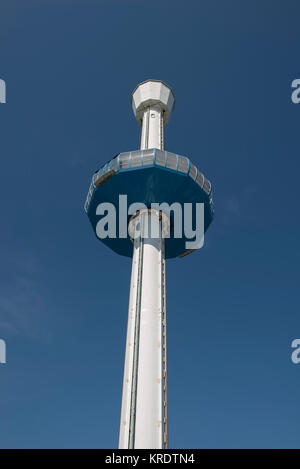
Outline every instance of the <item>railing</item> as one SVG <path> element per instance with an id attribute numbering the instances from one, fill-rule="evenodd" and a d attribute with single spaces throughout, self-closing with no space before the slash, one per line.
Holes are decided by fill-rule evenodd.
<path id="1" fill-rule="evenodd" d="M 119 171 L 125 171 L 151 166 L 158 166 L 165 167 L 167 170 L 188 175 L 209 197 L 210 195 L 210 206 L 212 206 L 211 189 L 211 182 L 190 162 L 189 158 L 171 153 L 166 151 L 155 149 L 147 149 L 130 152 L 121 153 L 107 163 L 96 172 L 94 173 L 87 197 L 84 207 L 87 213 L 95 189 Z"/>

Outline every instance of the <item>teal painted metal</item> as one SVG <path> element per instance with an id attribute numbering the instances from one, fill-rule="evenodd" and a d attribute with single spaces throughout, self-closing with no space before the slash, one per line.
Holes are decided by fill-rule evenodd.
<path id="1" fill-rule="evenodd" d="M 116 209 L 117 234 L 118 233 L 119 207 L 119 195 L 126 195 L 128 207 L 133 203 L 140 202 L 150 208 L 151 203 L 165 203 L 171 204 L 175 202 L 182 204 L 189 202 L 193 204 L 204 203 L 204 227 L 207 231 L 214 215 L 212 196 L 210 183 L 191 162 L 188 158 L 168 152 L 156 149 L 148 149 L 122 153 L 118 155 L 94 173 L 86 201 L 85 208 L 95 233 L 97 224 L 101 216 L 96 215 L 97 206 L 101 203 L 106 202 L 112 203 Z M 185 242 L 190 240 L 184 238 L 173 238 L 172 233 L 172 223 L 174 219 L 171 211 L 171 233 L 170 238 L 166 239 L 166 258 L 172 258 L 186 253 Z M 129 238 L 117 238 L 106 238 L 100 240 L 117 253 L 128 257 L 132 257 L 132 244 Z M 172 158 L 175 163 L 174 168 L 170 167 Z"/>

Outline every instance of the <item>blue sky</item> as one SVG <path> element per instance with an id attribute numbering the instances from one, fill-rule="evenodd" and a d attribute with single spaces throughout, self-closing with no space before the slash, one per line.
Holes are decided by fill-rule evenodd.
<path id="1" fill-rule="evenodd" d="M 300 405 L 299 401 L 300 365 L 291 363 L 291 341 L 300 337 L 299 293 L 299 170 L 299 137 L 300 105 L 291 103 L 291 81 L 300 77 L 299 52 L 299 2 L 290 0 L 129 1 L 121 0 L 2 0 L 0 7 L 0 76 L 7 84 L 7 104 L 0 104 L 1 198 L 0 337 L 7 343 L 7 364 L 0 366 L 0 448 L 111 448 L 117 446 L 131 260 L 116 255 L 97 240 L 82 208 L 93 171 L 120 152 L 139 148 L 139 130 L 130 107 L 130 93 L 139 82 L 149 78 L 161 79 L 173 87 L 177 102 L 166 132 L 166 149 L 189 157 L 212 182 L 216 217 L 208 232 L 204 249 L 185 258 L 167 261 L 169 408 L 170 448 L 232 448 L 275 447 L 299 448 Z"/>

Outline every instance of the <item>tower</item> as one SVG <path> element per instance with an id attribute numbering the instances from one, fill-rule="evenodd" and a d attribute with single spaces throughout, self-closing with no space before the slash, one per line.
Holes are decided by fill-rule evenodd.
<path id="1" fill-rule="evenodd" d="M 210 182 L 197 169 L 188 158 L 164 150 L 164 129 L 174 108 L 175 98 L 171 88 L 163 82 L 155 80 L 147 80 L 136 87 L 132 94 L 132 108 L 137 121 L 141 126 L 140 150 L 119 154 L 94 173 L 85 205 L 85 209 L 96 235 L 105 244 L 119 254 L 132 257 L 132 265 L 130 287 L 125 358 L 119 440 L 119 448 L 144 448 L 159 449 L 168 447 L 167 355 L 166 314 L 166 269 L 165 262 L 166 258 L 181 257 L 194 251 L 186 247 L 189 238 L 186 233 L 182 216 L 177 214 L 188 204 L 195 206 L 200 203 L 203 208 L 203 234 L 207 229 L 213 219 L 213 207 Z M 107 203 L 114 207 L 113 237 L 99 231 L 104 225 L 105 210 L 103 204 Z M 124 202 L 129 209 L 124 217 Z"/>

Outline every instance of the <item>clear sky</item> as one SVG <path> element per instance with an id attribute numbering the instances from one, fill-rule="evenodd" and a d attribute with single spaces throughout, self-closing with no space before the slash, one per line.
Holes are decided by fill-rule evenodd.
<path id="1" fill-rule="evenodd" d="M 1 199 L 0 336 L 7 343 L 7 365 L 0 364 L 0 448 L 108 448 L 117 447 L 131 260 L 116 255 L 96 239 L 83 208 L 92 172 L 119 152 L 138 149 L 140 131 L 130 107 L 130 93 L 138 83 L 148 78 L 161 79 L 173 87 L 176 98 L 176 108 L 166 129 L 166 150 L 188 156 L 213 183 L 215 219 L 208 231 L 204 248 L 188 257 L 167 261 L 169 422 L 170 448 L 203 448 L 300 447 L 299 431 L 300 415 L 300 366 L 291 362 L 291 341 L 300 337 L 299 293 L 300 185 L 299 139 L 300 105 L 291 103 L 291 81 L 300 77 L 299 46 L 300 6 L 298 0 L 150 0 L 2 0 L 0 6 L 0 78 L 7 82 L 7 104 L 0 104 Z"/>

